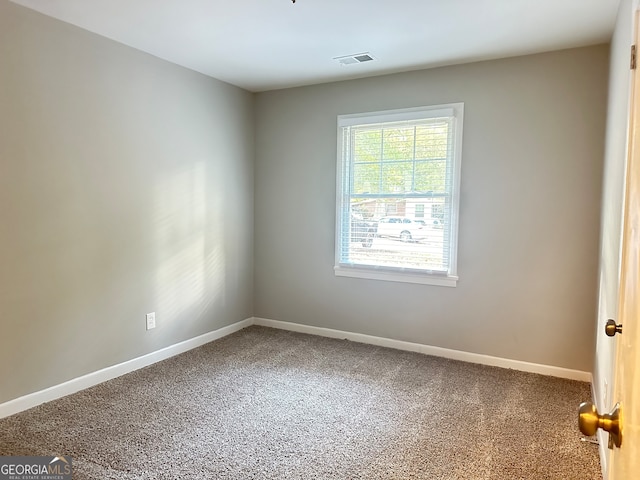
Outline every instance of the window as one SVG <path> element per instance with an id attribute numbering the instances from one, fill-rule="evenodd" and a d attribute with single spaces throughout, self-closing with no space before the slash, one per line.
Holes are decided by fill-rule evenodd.
<path id="1" fill-rule="evenodd" d="M 463 103 L 437 106 L 338 116 L 337 212 L 336 229 L 336 275 L 449 286 L 455 286 L 457 281 L 456 265 L 459 191 L 463 116 Z M 355 227 L 353 220 L 355 214 L 360 220 Z"/>

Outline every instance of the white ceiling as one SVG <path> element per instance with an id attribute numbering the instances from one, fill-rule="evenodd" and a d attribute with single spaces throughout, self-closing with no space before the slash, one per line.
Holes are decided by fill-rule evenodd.
<path id="1" fill-rule="evenodd" d="M 12 0 L 17 3 L 175 63 L 252 91 L 258 91 L 487 59 L 491 59 L 608 42 L 613 31 L 619 0 L 295 0 L 221 0 Z M 369 51 L 376 61 L 342 67 L 331 58 Z"/>

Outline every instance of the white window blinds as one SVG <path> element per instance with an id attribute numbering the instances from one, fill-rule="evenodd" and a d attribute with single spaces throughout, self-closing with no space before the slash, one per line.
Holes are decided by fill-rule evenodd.
<path id="1" fill-rule="evenodd" d="M 408 274 L 415 282 L 416 276 L 438 276 L 455 280 L 456 270 L 458 195 L 463 104 L 450 105 L 361 115 L 347 115 L 338 117 L 338 189 L 336 253 L 336 274 L 358 276 L 353 272 L 364 270 Z M 419 280 L 421 284 L 432 282 Z"/>

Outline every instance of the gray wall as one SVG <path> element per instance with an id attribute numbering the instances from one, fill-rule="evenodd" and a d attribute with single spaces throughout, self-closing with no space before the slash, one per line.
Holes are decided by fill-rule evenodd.
<path id="1" fill-rule="evenodd" d="M 608 52 L 605 46 L 263 93 L 254 95 L 9 3 L 0 0 L 0 381 L 0 403 L 127 360 L 254 315 L 583 370 L 592 370 L 600 197 Z M 334 277 L 336 115 L 459 101 L 465 102 L 458 288 L 449 288 Z M 156 311 L 158 328 L 146 333 L 143 314 Z"/>
<path id="2" fill-rule="evenodd" d="M 0 341 L 0 403 L 181 341 L 253 315 L 253 95 L 240 89 L 168 63 L 87 32 L 0 0 Z M 145 332 L 145 312 L 157 313 L 157 329 Z"/>
<path id="3" fill-rule="evenodd" d="M 591 372 L 593 362 L 598 256 L 598 239 L 607 88 L 608 46 L 601 46 L 263 93 L 256 98 L 255 232 L 255 315 L 261 317 L 349 331 Z M 458 287 L 450 288 L 337 277 L 333 274 L 335 217 L 336 115 L 443 103 L 465 102 L 465 116 L 461 190 Z"/>

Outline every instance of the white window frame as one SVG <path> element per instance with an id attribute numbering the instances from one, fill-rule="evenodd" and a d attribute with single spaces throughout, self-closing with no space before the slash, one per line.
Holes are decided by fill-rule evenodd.
<path id="1" fill-rule="evenodd" d="M 334 272 L 336 276 L 350 277 L 452 287 L 456 287 L 458 279 L 457 264 L 459 209 L 463 127 L 464 102 L 429 106 L 374 112 L 342 115 L 338 116 L 336 214 L 335 259 Z M 341 255 L 343 226 L 350 213 L 350 196 L 344 186 L 349 184 L 350 174 L 343 148 L 343 127 L 359 125 L 432 118 L 452 115 L 455 119 L 455 129 L 453 143 L 452 162 L 451 203 L 449 241 L 449 267 L 447 272 L 439 272 L 406 268 L 341 263 Z"/>

